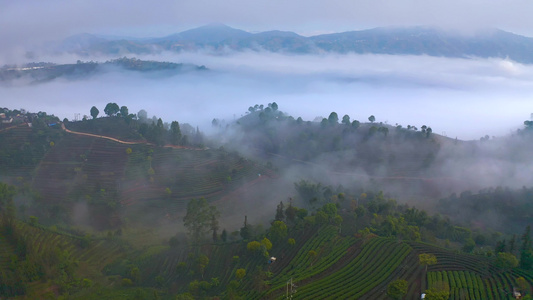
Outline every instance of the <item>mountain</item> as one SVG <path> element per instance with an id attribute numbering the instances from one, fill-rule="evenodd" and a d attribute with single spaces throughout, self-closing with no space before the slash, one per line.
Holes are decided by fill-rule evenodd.
<path id="1" fill-rule="evenodd" d="M 315 43 L 316 47 L 325 51 L 343 53 L 353 52 L 358 53 L 364 53 L 414 55 L 424 55 L 448 57 L 481 57 L 486 58 L 491 57 L 508 58 L 525 63 L 533 63 L 533 39 L 500 30 L 488 30 L 477 33 L 471 36 L 463 35 L 457 33 L 430 28 L 420 27 L 412 28 L 377 28 L 368 30 L 347 32 L 315 36 L 309 38 Z"/>
<path id="2" fill-rule="evenodd" d="M 388 27 L 328 34 L 305 37 L 292 32 L 275 30 L 257 33 L 251 33 L 221 24 L 215 23 L 159 38 L 144 39 L 101 37 L 88 34 L 77 35 L 66 39 L 55 48 L 61 51 L 84 55 L 105 54 L 122 55 L 155 53 L 163 51 L 171 51 L 176 52 L 206 50 L 221 54 L 228 49 L 239 51 L 251 50 L 303 54 L 311 54 L 328 52 L 337 53 L 383 54 L 396 55 L 425 55 L 441 57 L 452 57 L 469 58 L 473 57 L 510 59 L 523 63 L 533 63 L 533 38 L 518 35 L 498 29 L 483 30 L 471 35 L 467 35 L 456 32 L 426 27 Z"/>
<path id="3" fill-rule="evenodd" d="M 208 25 L 188 30 L 159 39 L 154 40 L 157 42 L 188 42 L 200 44 L 214 44 L 229 40 L 239 40 L 251 36 L 252 34 L 245 31 L 233 28 L 222 24 L 214 23 Z"/>

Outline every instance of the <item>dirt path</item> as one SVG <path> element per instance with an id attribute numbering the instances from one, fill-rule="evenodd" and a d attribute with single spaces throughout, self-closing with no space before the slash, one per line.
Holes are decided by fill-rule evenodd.
<path id="1" fill-rule="evenodd" d="M 11 126 L 6 128 L 0 129 L 0 132 L 4 132 L 15 128 L 26 126 L 28 126 L 28 124 L 27 123 L 23 123 L 15 126 Z"/>
<path id="2" fill-rule="evenodd" d="M 124 144 L 132 145 L 137 144 L 141 144 L 154 145 L 154 144 L 146 142 L 147 141 L 135 141 L 133 142 L 120 140 L 115 138 L 106 136 L 87 133 L 73 131 L 66 128 L 64 124 L 61 124 L 62 129 L 66 132 L 68 133 L 87 136 L 106 139 L 119 143 Z M 165 145 L 162 147 L 178 149 L 199 150 L 206 150 L 210 148 L 199 148 L 182 146 L 172 145 Z"/>

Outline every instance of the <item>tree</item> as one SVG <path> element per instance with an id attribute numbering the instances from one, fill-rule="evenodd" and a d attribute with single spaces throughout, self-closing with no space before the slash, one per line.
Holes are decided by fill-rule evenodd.
<path id="1" fill-rule="evenodd" d="M 278 204 L 276 211 L 275 220 L 279 221 L 283 221 L 285 219 L 284 210 L 284 205 L 282 201 Z"/>
<path id="2" fill-rule="evenodd" d="M 118 104 L 114 103 L 108 103 L 104 109 L 105 114 L 109 116 L 112 116 L 119 112 L 120 108 L 119 108 Z"/>
<path id="3" fill-rule="evenodd" d="M 353 120 L 351 124 L 353 129 L 355 129 L 359 128 L 360 124 L 361 123 L 357 120 Z"/>
<path id="4" fill-rule="evenodd" d="M 199 199 L 191 199 L 187 206 L 187 210 L 186 215 L 183 219 L 184 223 L 184 226 L 188 229 L 188 233 L 193 243 L 196 244 L 211 230 L 211 225 L 213 221 L 213 217 L 216 218 L 220 215 L 218 211 L 215 206 L 209 206 L 207 202 L 204 198 Z"/>
<path id="5" fill-rule="evenodd" d="M 129 110 L 128 110 L 127 106 L 124 106 L 120 107 L 120 113 L 123 118 L 129 117 L 128 116 L 129 114 Z"/>
<path id="6" fill-rule="evenodd" d="M 422 253 L 424 254 L 419 254 L 419 263 L 424 266 L 425 266 L 425 271 L 427 272 L 428 265 L 433 265 L 437 263 L 437 259 L 435 255 L 426 253 Z"/>
<path id="7" fill-rule="evenodd" d="M 533 268 L 533 251 L 531 239 L 530 235 L 531 233 L 531 226 L 528 225 L 525 230 L 524 233 L 521 238 L 522 242 L 522 244 L 520 250 L 520 267 L 524 269 L 529 270 Z"/>
<path id="8" fill-rule="evenodd" d="M 376 116 L 372 115 L 367 119 L 372 123 L 374 123 L 375 119 L 375 117 Z"/>
<path id="9" fill-rule="evenodd" d="M 236 270 L 236 274 L 235 275 L 237 279 L 242 280 L 246 274 L 246 270 L 242 268 Z"/>
<path id="10" fill-rule="evenodd" d="M 525 294 L 527 291 L 528 293 L 529 285 L 527 281 L 524 277 L 518 277 L 516 280 L 516 282 L 519 287 L 521 292 Z"/>
<path id="11" fill-rule="evenodd" d="M 226 242 L 227 240 L 227 233 L 226 229 L 223 229 L 223 230 L 220 237 L 221 237 L 222 242 Z"/>
<path id="12" fill-rule="evenodd" d="M 170 140 L 171 144 L 175 145 L 179 145 L 182 137 L 182 135 L 179 123 L 180 122 L 174 121 L 171 123 L 170 130 Z"/>
<path id="13" fill-rule="evenodd" d="M 247 216 L 245 216 L 244 225 L 240 230 L 240 234 L 243 239 L 243 240 L 247 240 L 251 238 L 251 230 L 250 226 L 247 222 Z"/>
<path id="14" fill-rule="evenodd" d="M 346 114 L 346 115 L 343 116 L 342 120 L 342 124 L 349 125 L 351 124 L 350 120 L 350 116 Z"/>
<path id="15" fill-rule="evenodd" d="M 429 136 L 430 136 L 432 132 L 432 128 L 430 127 L 429 126 L 426 130 L 426 137 L 429 138 Z"/>
<path id="16" fill-rule="evenodd" d="M 337 113 L 335 112 L 331 112 L 328 118 L 328 121 L 330 125 L 333 125 L 338 124 L 338 118 L 339 120 Z"/>
<path id="17" fill-rule="evenodd" d="M 274 102 L 269 106 L 271 107 L 273 111 L 277 111 L 278 110 L 278 106 L 276 102 Z"/>
<path id="18" fill-rule="evenodd" d="M 518 260 L 513 254 L 506 252 L 501 252 L 497 254 L 497 255 L 495 264 L 503 271 L 507 271 L 518 266 L 519 261 Z"/>
<path id="19" fill-rule="evenodd" d="M 290 205 L 286 208 L 285 213 L 285 214 L 287 221 L 293 222 L 295 220 L 297 212 L 298 212 L 298 208 L 297 208 L 291 205 L 293 204 L 291 203 L 288 204 Z"/>
<path id="20" fill-rule="evenodd" d="M 405 280 L 398 279 L 390 283 L 387 288 L 387 295 L 392 298 L 395 299 L 403 299 L 403 297 L 407 294 L 408 288 L 408 282 Z"/>
<path id="21" fill-rule="evenodd" d="M 328 119 L 324 118 L 322 119 L 320 124 L 322 128 L 326 128 L 327 127 L 329 123 Z"/>
<path id="22" fill-rule="evenodd" d="M 474 240 L 471 238 L 467 238 L 469 239 L 466 239 L 464 244 L 462 248 L 463 251 L 467 253 L 471 253 L 474 249 L 476 245 Z"/>
<path id="23" fill-rule="evenodd" d="M 99 113 L 99 111 L 97 107 L 93 106 L 90 111 L 90 113 L 93 119 L 96 119 Z"/>
<path id="24" fill-rule="evenodd" d="M 285 223 L 281 221 L 274 221 L 269 231 L 271 239 L 275 242 L 278 242 L 285 239 L 287 236 L 287 227 Z"/>
<path id="25" fill-rule="evenodd" d="M 205 269 L 209 263 L 209 258 L 205 255 L 201 254 L 203 255 L 199 255 L 196 261 L 197 262 L 197 266 L 199 271 L 202 276 L 202 280 L 203 278 L 203 277 Z"/>
<path id="26" fill-rule="evenodd" d="M 266 249 L 266 250 L 270 250 L 272 248 L 272 244 L 270 240 L 269 239 L 265 237 L 261 242 Z"/>
<path id="27" fill-rule="evenodd" d="M 147 112 L 143 109 L 141 109 L 137 114 L 138 119 L 142 122 L 147 122 L 148 118 Z"/>
<path id="28" fill-rule="evenodd" d="M 259 254 L 263 253 L 267 251 L 265 246 L 261 243 L 257 241 L 252 241 L 248 243 L 247 246 L 248 251 L 249 251 L 255 254 Z"/>
<path id="29" fill-rule="evenodd" d="M 428 300 L 446 300 L 448 299 L 450 295 L 450 291 L 448 283 L 442 281 L 438 281 L 434 283 L 433 283 L 432 287 L 427 290 L 426 291 L 426 295 L 425 299 Z"/>

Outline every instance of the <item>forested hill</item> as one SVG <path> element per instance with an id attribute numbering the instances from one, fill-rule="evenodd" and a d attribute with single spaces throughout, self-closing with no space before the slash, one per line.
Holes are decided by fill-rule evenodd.
<path id="1" fill-rule="evenodd" d="M 527 165 L 531 159 L 532 122 L 526 120 L 524 129 L 502 141 L 492 139 L 469 142 L 456 141 L 435 135 L 429 126 L 388 126 L 372 115 L 364 122 L 333 113 L 316 123 L 285 115 L 275 103 L 250 107 L 246 116 L 230 124 L 214 119 L 216 134 L 210 137 L 188 124 L 147 117 L 147 112 L 130 113 L 128 107 L 114 103 L 88 109 L 89 116 L 80 121 L 62 120 L 43 112 L 1 109 L 0 142 L 0 298 L 31 299 L 278 299 L 292 295 L 293 299 L 416 299 L 426 292 L 426 299 L 510 299 L 515 292 L 529 298 L 533 293 L 533 251 L 531 239 L 531 189 L 498 188 L 441 199 L 441 215 L 423 210 L 411 201 L 395 198 L 390 190 L 395 186 L 419 190 L 420 204 L 430 204 L 434 186 L 450 192 L 450 184 L 442 177 L 431 177 L 444 158 L 460 161 L 467 170 L 476 156 L 488 161 L 497 153 L 510 164 Z M 462 210 L 472 222 L 446 216 Z M 478 175 L 478 182 L 460 179 L 469 186 L 489 182 Z M 481 204 L 488 218 L 473 218 Z M 499 215 L 504 231 L 492 226 Z M 505 145 L 510 145 L 513 156 L 507 154 Z M 434 151 L 434 159 L 422 159 Z"/>
<path id="2" fill-rule="evenodd" d="M 400 197 L 420 199 L 448 197 L 452 192 L 460 193 L 466 190 L 475 191 L 491 187 L 505 186 L 516 188 L 529 185 L 533 178 L 525 166 L 533 167 L 533 158 L 528 150 L 533 143 L 532 126 L 526 124 L 525 129 L 505 137 L 497 138 L 483 137 L 476 141 L 462 141 L 435 134 L 431 124 L 387 124 L 380 122 L 379 115 L 374 115 L 355 118 L 341 112 L 331 112 L 328 117 L 310 121 L 283 113 L 275 102 L 267 106 L 257 105 L 250 107 L 246 115 L 231 125 L 216 119 L 212 122 L 225 147 L 252 154 L 284 166 L 296 166 L 316 181 L 330 184 L 355 185 L 373 184 L 378 189 L 384 189 Z"/>
<path id="3" fill-rule="evenodd" d="M 35 83 L 46 82 L 57 78 L 74 79 L 81 79 L 114 71 L 132 71 L 146 73 L 148 72 L 166 76 L 174 75 L 186 72 L 207 70 L 206 66 L 198 66 L 190 64 L 139 60 L 135 58 L 128 58 L 125 57 L 106 61 L 102 63 L 91 61 L 86 62 L 78 61 L 74 64 L 36 63 L 31 63 L 19 66 L 6 65 L 0 68 L 0 82 L 8 83 L 15 80 L 23 80 Z"/>

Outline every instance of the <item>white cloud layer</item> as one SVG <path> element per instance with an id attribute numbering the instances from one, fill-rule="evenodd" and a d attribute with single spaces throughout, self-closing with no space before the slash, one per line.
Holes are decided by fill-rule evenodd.
<path id="1" fill-rule="evenodd" d="M 145 58 L 205 65 L 212 71 L 164 78 L 145 77 L 139 74 L 112 73 L 79 81 L 56 80 L 49 83 L 27 86 L 0 87 L 0 105 L 12 108 L 25 108 L 31 111 L 44 111 L 72 119 L 75 113 L 88 114 L 94 104 L 102 110 L 109 101 L 125 105 L 134 113 L 144 109 L 168 122 L 175 120 L 198 125 L 205 131 L 213 118 L 230 120 L 243 114 L 250 105 L 277 102 L 281 110 L 311 121 L 317 116 L 327 117 L 332 110 L 341 115 L 348 114 L 353 119 L 365 121 L 372 113 L 380 123 L 421 126 L 428 125 L 437 133 L 462 139 L 477 139 L 485 135 L 500 136 L 520 127 L 533 111 L 533 81 L 533 66 L 519 64 L 511 61 L 492 59 L 455 59 L 418 56 L 357 55 L 290 56 L 268 53 L 241 53 L 221 57 L 196 54 L 168 55 Z"/>

